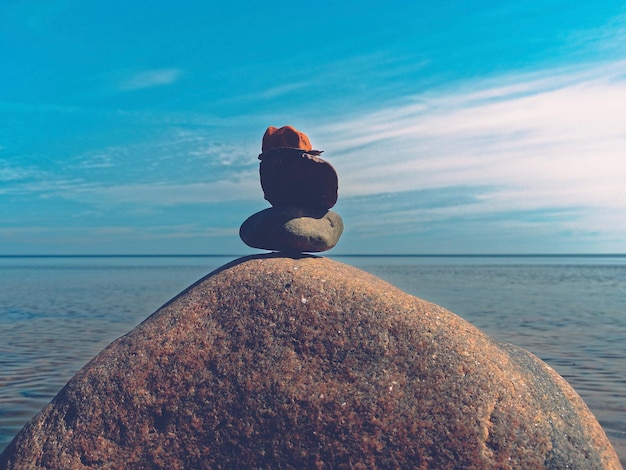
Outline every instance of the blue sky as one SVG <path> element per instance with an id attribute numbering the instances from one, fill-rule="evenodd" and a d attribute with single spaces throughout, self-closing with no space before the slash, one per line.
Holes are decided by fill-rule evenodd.
<path id="1" fill-rule="evenodd" d="M 337 169 L 340 183 L 337 210 L 345 222 L 345 233 L 333 253 L 626 253 L 626 14 L 623 2 L 544 1 L 336 2 L 209 2 L 196 0 L 137 2 L 114 0 L 2 0 L 0 14 L 0 254 L 45 254 L 250 253 L 238 236 L 238 227 L 250 214 L 266 208 L 258 178 L 258 156 L 265 127 L 290 124 L 307 133 L 312 142 Z"/>

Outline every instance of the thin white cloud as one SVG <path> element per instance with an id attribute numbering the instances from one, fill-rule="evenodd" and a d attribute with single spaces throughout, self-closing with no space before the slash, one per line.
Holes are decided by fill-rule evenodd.
<path id="1" fill-rule="evenodd" d="M 19 158 L 11 155 L 7 152 L 8 156 L 0 159 L 0 182 L 7 183 L 16 183 L 18 184 L 23 181 L 34 179 L 43 178 L 46 174 L 34 165 L 31 158 Z M 12 184 L 8 184 L 5 186 L 0 186 L 0 194 L 4 192 Z"/>
<path id="2" fill-rule="evenodd" d="M 591 51 L 595 55 L 601 54 L 605 56 L 608 54 L 617 57 L 623 57 L 624 46 L 626 43 L 626 13 L 609 18 L 605 23 L 598 27 L 584 30 L 577 30 L 569 35 L 567 42 L 569 48 L 584 51 Z"/>
<path id="3" fill-rule="evenodd" d="M 525 231 L 557 233 L 561 230 L 587 235 L 595 231 L 618 241 L 626 231 L 626 106 L 626 61 L 608 64 L 489 79 L 452 90 L 409 96 L 404 103 L 358 116 L 334 116 L 332 124 L 303 128 L 327 152 L 323 155 L 337 168 L 340 179 L 339 213 L 343 203 L 357 197 L 399 193 L 406 202 L 426 189 L 469 188 L 469 196 L 455 203 L 433 206 L 405 203 L 401 209 L 366 199 L 367 211 L 354 207 L 346 219 L 348 231 L 379 238 L 384 230 L 410 234 L 432 226 L 451 227 L 461 220 L 475 228 L 484 224 L 494 230 Z M 240 142 L 224 136 L 220 126 L 180 125 L 178 116 L 167 133 L 131 144 L 91 150 L 74 159 L 73 165 L 87 171 L 77 176 L 60 172 L 18 182 L 26 170 L 14 165 L 0 166 L 1 194 L 35 194 L 40 198 L 61 198 L 79 201 L 100 209 L 136 206 L 144 210 L 187 204 L 225 203 L 236 201 L 263 202 L 256 157 L 260 140 Z M 548 214 L 543 220 L 514 215 L 533 212 Z M 246 137 L 250 127 L 239 123 L 236 127 Z M 110 180 L 98 179 L 109 173 L 100 170 L 113 169 Z"/>
<path id="4" fill-rule="evenodd" d="M 438 230 L 479 241 L 499 233 L 504 239 L 552 239 L 553 246 L 547 249 L 557 250 L 563 237 L 576 241 L 579 250 L 625 250 L 626 220 L 626 106 L 626 61 L 566 70 L 548 70 L 529 75 L 495 78 L 451 91 L 411 96 L 405 103 L 312 130 L 316 140 L 325 142 L 325 157 L 337 168 L 340 178 L 340 207 L 343 199 L 352 212 L 350 224 L 362 239 L 377 239 L 390 232 L 408 236 Z M 423 189 L 460 195 L 458 201 L 441 205 L 420 202 Z M 402 203 L 393 208 L 381 197 L 386 194 L 394 195 L 391 199 Z M 368 210 L 360 209 L 361 198 Z"/>
<path id="5" fill-rule="evenodd" d="M 306 82 L 300 82 L 296 83 L 286 84 L 267 89 L 261 92 L 258 96 L 263 99 L 272 99 L 287 95 L 292 93 L 306 88 L 310 86 L 310 83 Z"/>
<path id="6" fill-rule="evenodd" d="M 58 195 L 67 198 L 76 199 L 94 204 L 117 205 L 141 205 L 166 207 L 181 204 L 205 204 L 230 201 L 255 200 L 262 199 L 262 193 L 258 181 L 258 175 L 253 173 L 232 179 L 216 181 L 211 183 L 191 183 L 187 184 L 173 183 L 153 183 L 110 186 L 89 186 L 68 188 Z"/>
<path id="7" fill-rule="evenodd" d="M 299 81 L 296 82 L 281 84 L 250 93 L 246 93 L 232 97 L 225 98 L 225 102 L 230 103 L 252 102 L 260 100 L 271 100 L 284 98 L 289 95 L 300 92 L 309 88 L 315 84 L 315 81 Z"/>
<path id="8" fill-rule="evenodd" d="M 82 169 L 92 170 L 97 169 L 111 168 L 115 166 L 114 165 L 111 155 L 104 153 L 100 152 L 95 154 L 86 156 L 79 162 L 77 166 Z"/>
<path id="9" fill-rule="evenodd" d="M 509 208 L 528 206 L 530 201 L 537 208 L 563 206 L 626 207 L 626 106 L 626 62 L 580 72 L 552 71 L 545 77 L 505 84 L 437 96 L 415 96 L 408 105 L 388 109 L 317 130 L 333 153 L 327 154 L 340 172 L 342 195 L 351 196 L 465 185 L 495 188 L 483 200 L 506 200 Z"/>
<path id="10" fill-rule="evenodd" d="M 0 167 L 0 182 L 7 182 L 16 181 L 26 178 L 27 172 L 21 169 L 13 168 L 9 166 Z"/>
<path id="11" fill-rule="evenodd" d="M 185 224 L 187 225 L 175 224 L 171 225 L 153 225 L 146 227 L 140 227 L 123 225 L 90 227 L 80 226 L 76 227 L 68 226 L 38 226 L 0 227 L 0 239 L 14 240 L 26 243 L 41 243 L 43 238 L 52 243 L 59 242 L 66 243 L 70 242 L 82 244 L 96 242 L 105 242 L 110 243 L 116 240 L 157 240 L 180 239 L 199 239 L 229 237 L 237 236 L 239 227 L 207 227 L 199 225 Z"/>
<path id="12" fill-rule="evenodd" d="M 169 85 L 175 83 L 182 75 L 182 70 L 175 68 L 169 68 L 167 69 L 157 69 L 140 72 L 122 81 L 119 85 L 120 91 L 131 91 L 158 86 Z"/>

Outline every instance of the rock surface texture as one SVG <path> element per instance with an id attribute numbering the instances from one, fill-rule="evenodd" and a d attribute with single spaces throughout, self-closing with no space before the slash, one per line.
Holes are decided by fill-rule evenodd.
<path id="1" fill-rule="evenodd" d="M 479 469 L 500 468 L 541 469 L 615 469 L 622 468 L 602 429 L 575 391 L 547 365 L 524 350 L 493 340 L 457 316 L 437 306 L 411 296 L 358 269 L 322 258 L 269 255 L 239 259 L 201 280 L 99 354 L 69 381 L 57 397 L 20 432 L 0 458 L 0 467 L 13 469 L 150 468 L 385 468 Z"/>

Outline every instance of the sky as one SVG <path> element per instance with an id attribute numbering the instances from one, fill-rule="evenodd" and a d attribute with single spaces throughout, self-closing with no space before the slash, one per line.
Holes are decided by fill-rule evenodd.
<path id="1" fill-rule="evenodd" d="M 330 254 L 626 253 L 626 7 L 622 1 L 395 1 L 211 2 L 196 0 L 134 2 L 111 0 L 1 0 L 0 17 L 0 255 L 41 254 L 244 254 L 256 252 L 239 239 L 238 228 L 248 216 L 267 207 L 257 176 L 262 135 L 268 126 L 291 125 L 304 132 L 339 173 L 339 201 L 333 209 L 344 219 L 344 235 Z"/>

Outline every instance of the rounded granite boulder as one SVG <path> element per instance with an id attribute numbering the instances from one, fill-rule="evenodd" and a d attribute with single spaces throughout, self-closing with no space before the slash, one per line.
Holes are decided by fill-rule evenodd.
<path id="1" fill-rule="evenodd" d="M 324 210 L 293 206 L 282 206 L 269 208 L 254 214 L 247 219 L 240 227 L 240 238 L 250 247 L 262 249 L 295 253 L 302 252 L 321 252 L 329 250 L 336 245 L 343 232 L 343 222 L 341 218 L 336 212 Z"/>
<path id="2" fill-rule="evenodd" d="M 447 310 L 409 295 L 358 269 L 322 258 L 267 255 L 239 259 L 204 278 L 105 349 L 71 379 L 55 399 L 25 426 L 0 457 L 0 468 L 20 469 L 65 468 L 280 468 L 565 469 L 615 469 L 622 468 L 601 427 L 577 394 L 555 371 L 527 351 L 494 340 Z"/>

